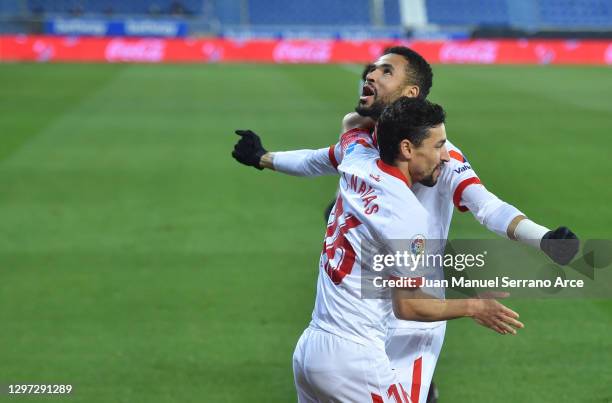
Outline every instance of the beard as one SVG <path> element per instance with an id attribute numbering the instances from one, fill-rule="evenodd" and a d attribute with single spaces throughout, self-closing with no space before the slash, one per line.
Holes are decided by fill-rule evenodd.
<path id="1" fill-rule="evenodd" d="M 435 186 L 438 180 L 442 173 L 442 169 L 444 164 L 441 164 L 433 170 L 430 174 L 419 181 L 419 183 L 423 185 L 428 187 L 432 187 Z M 437 178 L 434 178 L 434 174 L 435 172 L 438 168 L 440 169 L 440 173 Z"/>
<path id="2" fill-rule="evenodd" d="M 385 108 L 391 104 L 396 100 L 401 97 L 404 87 L 397 88 L 391 93 L 387 95 L 376 95 L 374 102 L 370 106 L 366 106 L 359 103 L 355 109 L 355 110 L 360 116 L 372 118 L 374 120 L 378 120 Z"/>
<path id="3" fill-rule="evenodd" d="M 369 106 L 358 104 L 355 110 L 360 116 L 372 118 L 373 120 L 377 120 L 381 115 L 387 104 L 380 100 L 376 100 Z"/>
<path id="4" fill-rule="evenodd" d="M 427 187 L 432 187 L 436 185 L 437 181 L 437 179 L 433 179 L 433 174 L 426 177 L 419 181 L 419 183 Z"/>

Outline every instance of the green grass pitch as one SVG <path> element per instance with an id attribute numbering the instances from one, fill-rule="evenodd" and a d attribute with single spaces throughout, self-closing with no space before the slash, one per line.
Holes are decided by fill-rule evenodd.
<path id="1" fill-rule="evenodd" d="M 239 166 L 230 156 L 237 128 L 250 128 L 261 134 L 268 150 L 322 147 L 336 141 L 342 115 L 355 106 L 360 68 L 355 66 L 191 65 L 60 65 L 10 64 L 0 66 L 0 383 L 69 383 L 75 386 L 70 402 L 295 402 L 291 365 L 292 349 L 310 317 L 324 226 L 322 212 L 334 192 L 337 178 L 299 179 Z M 488 188 L 546 226 L 568 225 L 584 239 L 610 237 L 612 69 L 589 67 L 512 67 L 436 66 L 432 99 L 447 108 L 449 139 L 462 148 Z M 518 337 L 501 337 L 464 319 L 450 323 L 435 378 L 441 389 L 441 402 L 612 402 L 612 301 L 512 301 L 527 327 Z M 456 213 L 450 237 L 490 237 L 471 215 Z M 9 398 L 4 394 L 0 400 L 39 401 L 40 397 Z"/>

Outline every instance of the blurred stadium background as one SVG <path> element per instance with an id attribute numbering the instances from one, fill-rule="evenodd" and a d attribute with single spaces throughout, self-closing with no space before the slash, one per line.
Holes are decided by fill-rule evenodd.
<path id="1" fill-rule="evenodd" d="M 515 30 L 530 35 L 555 31 L 556 37 L 565 32 L 590 32 L 590 36 L 600 33 L 609 33 L 611 29 L 612 3 L 608 0 L 543 0 L 523 1 L 501 0 L 352 0 L 321 0 L 299 1 L 266 0 L 19 0 L 1 0 L 0 7 L 3 23 L 1 32 L 46 31 L 45 23 L 56 17 L 107 20 L 128 16 L 161 19 L 167 18 L 187 25 L 189 34 L 198 35 L 297 37 L 400 37 L 409 31 L 413 34 L 426 36 L 451 33 L 459 37 L 465 37 L 475 30 Z"/>
<path id="2" fill-rule="evenodd" d="M 71 402 L 295 402 L 290 354 L 311 313 L 323 227 L 323 209 L 333 195 L 337 178 L 297 179 L 241 167 L 230 158 L 236 127 L 258 131 L 269 150 L 323 147 L 336 141 L 342 116 L 355 106 L 361 65 L 390 42 L 412 45 L 437 64 L 431 98 L 447 108 L 449 137 L 464 150 L 488 188 L 546 226 L 568 225 L 583 239 L 610 238 L 611 162 L 609 157 L 612 102 L 612 0 L 352 0 L 281 1 L 277 0 L 12 0 L 0 1 L 0 143 L 0 383 L 68 383 L 75 386 Z M 441 391 L 440 402 L 612 402 L 612 302 L 608 300 L 517 300 L 510 303 L 528 327 L 517 337 L 500 337 L 465 320 L 451 322 L 435 378 Z M 468 215 L 456 213 L 450 238 L 487 238 L 492 236 Z M 275 58 L 274 48 L 289 45 L 286 58 Z M 195 42 L 204 52 L 180 56 Z M 0 400 L 39 401 L 40 397 L 4 397 Z M 318 47 L 330 43 L 347 49 L 322 50 Z"/>

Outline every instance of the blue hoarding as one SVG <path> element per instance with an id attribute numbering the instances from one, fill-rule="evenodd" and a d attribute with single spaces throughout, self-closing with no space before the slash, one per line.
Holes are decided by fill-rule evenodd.
<path id="1" fill-rule="evenodd" d="M 123 20 L 110 20 L 95 18 L 55 18 L 45 21 L 45 33 L 53 35 L 99 36 L 123 36 L 168 37 L 183 37 L 187 35 L 187 24 L 181 21 L 153 19 L 137 19 L 131 18 Z"/>

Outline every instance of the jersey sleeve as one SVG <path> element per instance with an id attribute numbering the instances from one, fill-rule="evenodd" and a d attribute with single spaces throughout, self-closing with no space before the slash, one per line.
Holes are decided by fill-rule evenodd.
<path id="1" fill-rule="evenodd" d="M 507 229 L 513 219 L 520 215 L 524 215 L 520 210 L 508 203 L 500 199 L 481 185 L 467 187 L 462 196 L 462 202 L 469 209 L 476 219 L 488 229 L 503 237 L 507 237 Z"/>
<path id="2" fill-rule="evenodd" d="M 449 150 L 450 160 L 448 163 L 448 169 L 446 177 L 443 180 L 448 188 L 454 205 L 459 211 L 463 212 L 468 211 L 468 207 L 463 203 L 462 199 L 464 192 L 470 185 L 481 184 L 481 182 L 475 171 L 462 153 L 456 149 Z"/>
<path id="3" fill-rule="evenodd" d="M 496 196 L 485 188 L 474 170 L 461 151 L 453 147 L 449 152 L 450 157 L 447 181 L 447 185 L 452 196 L 453 203 L 458 210 L 464 212 L 469 210 L 479 222 L 492 231 L 501 236 L 507 237 L 507 228 L 511 221 L 517 216 L 522 214 L 517 208 L 501 200 Z"/>
<path id="4" fill-rule="evenodd" d="M 330 147 L 330 159 L 332 159 L 332 153 L 338 165 L 342 164 L 346 157 L 356 151 L 362 151 L 366 150 L 369 152 L 376 151 L 374 152 L 379 153 L 372 136 L 368 130 L 359 128 L 355 128 L 347 131 L 341 135 L 338 143 L 334 146 L 333 151 Z"/>
<path id="5" fill-rule="evenodd" d="M 334 146 L 313 150 L 298 150 L 273 153 L 273 161 L 274 169 L 283 173 L 295 176 L 300 176 L 313 177 L 327 175 L 333 175 L 337 174 L 337 163 L 334 155 L 332 151 Z"/>
<path id="6" fill-rule="evenodd" d="M 376 149 L 374 141 L 367 130 L 361 129 L 352 129 L 342 134 L 338 142 L 328 147 L 314 150 L 310 149 L 287 151 L 274 153 L 272 162 L 275 170 L 289 175 L 298 176 L 312 177 L 337 174 L 337 169 L 346 154 L 348 154 L 358 145 L 371 149 Z"/>

